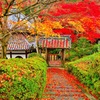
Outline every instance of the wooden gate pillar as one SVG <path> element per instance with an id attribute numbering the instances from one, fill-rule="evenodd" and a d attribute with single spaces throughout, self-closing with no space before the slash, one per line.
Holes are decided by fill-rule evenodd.
<path id="1" fill-rule="evenodd" d="M 64 66 L 65 60 L 66 49 L 62 49 L 62 63 Z"/>
<path id="2" fill-rule="evenodd" d="M 49 51 L 50 51 L 47 47 L 46 50 L 46 58 L 45 56 L 47 63 L 49 59 Z"/>

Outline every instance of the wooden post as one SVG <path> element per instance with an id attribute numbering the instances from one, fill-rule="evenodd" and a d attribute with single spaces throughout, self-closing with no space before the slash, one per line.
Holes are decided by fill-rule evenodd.
<path id="1" fill-rule="evenodd" d="M 65 63 L 65 55 L 66 49 L 62 49 L 62 65 L 66 64 Z"/>
<path id="2" fill-rule="evenodd" d="M 12 51 L 10 51 L 10 58 L 12 58 Z"/>
<path id="3" fill-rule="evenodd" d="M 25 54 L 26 59 L 27 58 L 27 54 L 28 54 L 26 49 Z"/>
<path id="4" fill-rule="evenodd" d="M 39 53 L 41 56 L 42 50 L 42 48 L 39 48 Z"/>
<path id="5" fill-rule="evenodd" d="M 45 58 L 47 62 L 48 59 L 48 49 L 46 47 L 46 53 Z"/>

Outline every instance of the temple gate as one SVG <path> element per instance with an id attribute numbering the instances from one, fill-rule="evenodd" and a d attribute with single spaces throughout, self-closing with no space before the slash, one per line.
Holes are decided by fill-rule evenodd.
<path id="1" fill-rule="evenodd" d="M 45 58 L 49 66 L 63 66 L 65 62 L 65 56 L 66 50 L 71 48 L 71 41 L 70 36 L 65 36 L 63 37 L 53 37 L 45 38 L 43 37 L 39 39 L 39 46 L 40 50 L 45 49 L 45 54 L 46 52 Z M 53 52 L 53 51 L 57 51 L 58 52 Z"/>

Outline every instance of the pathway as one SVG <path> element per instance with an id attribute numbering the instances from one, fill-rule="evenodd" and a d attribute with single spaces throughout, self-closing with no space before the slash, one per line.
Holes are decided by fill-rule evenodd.
<path id="1" fill-rule="evenodd" d="M 56 68 L 48 68 L 47 75 L 47 84 L 43 95 L 43 99 L 41 100 L 96 100 L 94 99 L 89 99 L 83 91 L 79 88 L 77 87 L 79 86 L 84 87 L 74 76 L 68 73 L 64 69 Z"/>

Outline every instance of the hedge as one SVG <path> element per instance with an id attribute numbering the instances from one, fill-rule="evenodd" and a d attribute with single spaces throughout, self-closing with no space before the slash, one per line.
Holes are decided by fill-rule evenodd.
<path id="1" fill-rule="evenodd" d="M 18 58 L 11 59 L 5 60 L 7 59 L 1 59 L 0 62 L 0 81 L 1 79 L 0 88 L 0 100 L 6 99 L 13 100 L 36 100 L 36 98 L 41 98 L 42 96 L 43 91 L 46 83 L 46 76 L 47 64 L 45 60 L 41 58 L 37 57 L 33 57 L 33 58 L 22 59 Z"/>
<path id="2" fill-rule="evenodd" d="M 35 53 L 30 53 L 28 57 L 28 58 L 35 57 L 36 57 L 36 56 L 44 59 L 44 58 L 41 54 Z"/>
<path id="3" fill-rule="evenodd" d="M 100 94 L 100 52 L 98 53 L 96 53 L 92 55 L 85 57 L 75 61 L 68 63 L 65 64 L 66 68 L 68 71 L 69 72 L 76 76 L 79 80 L 81 82 L 87 86 L 90 91 L 92 91 L 92 93 L 97 95 L 99 98 Z"/>
<path id="4" fill-rule="evenodd" d="M 93 54 L 100 51 L 100 44 L 93 44 L 89 43 L 89 41 L 88 40 L 84 38 L 80 38 L 78 41 L 72 44 L 72 47 L 69 52 L 67 50 L 66 55 L 66 60 L 69 61 L 74 61 L 85 56 Z"/>

